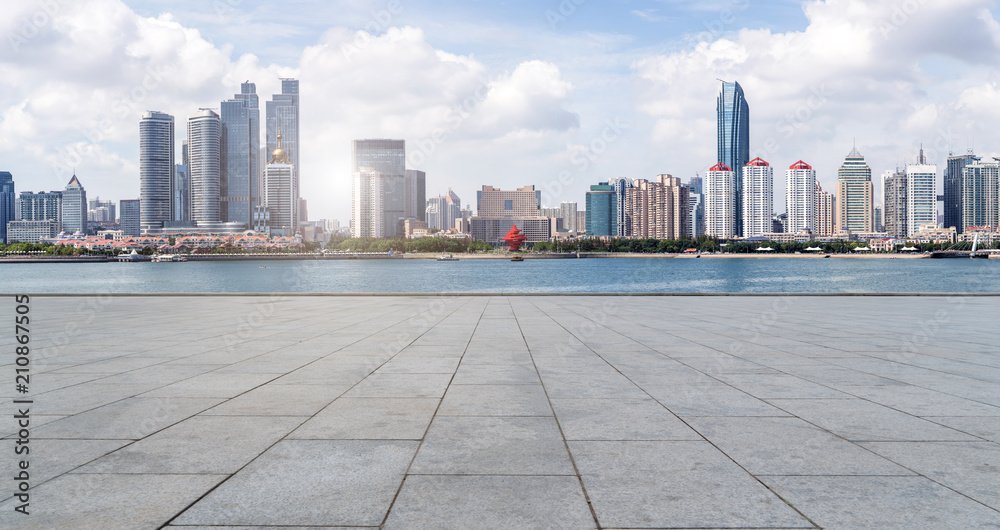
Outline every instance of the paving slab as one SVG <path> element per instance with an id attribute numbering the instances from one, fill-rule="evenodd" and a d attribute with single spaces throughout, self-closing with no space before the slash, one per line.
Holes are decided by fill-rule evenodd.
<path id="1" fill-rule="evenodd" d="M 433 422 L 410 470 L 411 474 L 498 475 L 573 475 L 574 471 L 562 437 L 553 417 L 447 417 L 439 416 Z"/>
<path id="2" fill-rule="evenodd" d="M 355 398 L 343 397 L 338 399 L 311 418 L 288 436 L 293 439 L 317 439 L 368 440 L 382 439 L 415 440 L 422 439 L 441 400 L 430 398 Z"/>
<path id="3" fill-rule="evenodd" d="M 110 439 L 128 439 L 137 440 L 205 410 L 219 403 L 221 399 L 211 398 L 155 397 L 134 397 L 49 423 L 34 431 L 34 436 L 41 438 Z"/>
<path id="4" fill-rule="evenodd" d="M 704 528 L 760 527 L 813 528 L 812 524 L 707 442 L 674 441 L 662 442 L 574 442 L 569 445 L 601 526 L 609 528 Z"/>
<path id="5" fill-rule="evenodd" d="M 543 388 L 540 384 L 532 385 L 460 385 L 452 384 L 443 400 L 438 414 L 442 416 L 552 416 L 552 411 Z"/>
<path id="6" fill-rule="evenodd" d="M 925 528 L 948 529 L 991 528 L 1000 527 L 1000 513 L 924 477 L 761 477 L 764 483 L 793 506 L 807 514 L 821 528 Z"/>
<path id="7" fill-rule="evenodd" d="M 455 529 L 488 528 L 597 528 L 577 477 L 483 476 L 411 476 L 405 481 L 384 528 L 451 528 Z"/>
<path id="8" fill-rule="evenodd" d="M 604 440 L 611 441 L 642 440 L 703 440 L 701 436 L 655 400 L 647 399 L 552 399 L 552 404 L 566 440 Z"/>
<path id="9" fill-rule="evenodd" d="M 178 517 L 174 523 L 186 525 L 313 526 L 377 526 L 381 524 L 400 485 L 417 446 L 417 442 L 397 441 L 360 441 L 291 440 L 280 442 Z"/>

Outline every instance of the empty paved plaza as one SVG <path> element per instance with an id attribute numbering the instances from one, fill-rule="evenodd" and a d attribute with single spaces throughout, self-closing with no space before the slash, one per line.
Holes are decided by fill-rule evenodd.
<path id="1" fill-rule="evenodd" d="M 8 528 L 465 528 L 1000 528 L 1000 297 L 371 296 L 39 297 L 31 299 L 30 405 L 14 405 L 15 355 L 3 355 L 3 377 L 1 527 Z M 18 514 L 15 477 L 20 459 L 30 460 L 30 515 Z M 16 456 L 18 409 L 30 407 L 30 455 Z M 16 347 L 13 336 L 0 336 L 5 352 Z M 4 312 L 13 319 L 12 296 Z"/>

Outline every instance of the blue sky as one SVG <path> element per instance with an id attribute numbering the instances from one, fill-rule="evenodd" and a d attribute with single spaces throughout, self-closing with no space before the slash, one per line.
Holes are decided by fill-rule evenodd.
<path id="1" fill-rule="evenodd" d="M 346 219 L 350 216 L 350 139 L 371 137 L 406 138 L 412 165 L 428 172 L 428 195 L 454 190 L 470 205 L 482 184 L 513 188 L 534 183 L 543 189 L 545 204 L 583 200 L 588 186 L 611 177 L 651 178 L 663 172 L 687 179 L 715 163 L 715 101 L 719 78 L 740 80 L 751 107 L 751 152 L 776 166 L 775 212 L 783 212 L 784 169 L 801 158 L 815 167 L 823 187 L 832 190 L 837 168 L 855 140 L 871 166 L 878 186 L 882 172 L 914 160 L 920 143 L 941 168 L 949 151 L 963 152 L 974 142 L 978 154 L 991 156 L 1000 151 L 995 124 L 1000 115 L 1000 32 L 994 0 L 817 0 L 476 1 L 376 0 L 307 1 L 221 0 L 181 1 L 64 0 L 52 15 L 39 16 L 41 3 L 20 0 L 0 14 L 0 28 L 10 44 L 0 50 L 0 159 L 14 175 L 19 190 L 62 189 L 74 167 L 90 194 L 113 200 L 138 196 L 137 121 L 143 110 L 160 110 L 177 116 L 179 147 L 186 116 L 201 107 L 217 107 L 248 79 L 257 83 L 262 102 L 278 89 L 278 77 L 301 78 L 303 95 L 302 193 L 310 205 L 310 217 Z"/>

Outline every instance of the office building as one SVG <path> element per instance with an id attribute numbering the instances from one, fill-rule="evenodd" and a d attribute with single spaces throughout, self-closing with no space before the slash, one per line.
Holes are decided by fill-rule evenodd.
<path id="1" fill-rule="evenodd" d="M 773 168 L 765 161 L 758 157 L 743 166 L 742 173 L 742 224 L 744 237 L 759 237 L 773 231 L 772 219 L 773 215 Z"/>
<path id="2" fill-rule="evenodd" d="M 9 172 L 4 171 L 0 173 L 0 243 L 7 244 L 7 223 L 16 219 L 17 210 L 16 205 L 17 203 L 13 175 Z"/>
<path id="3" fill-rule="evenodd" d="M 602 182 L 598 184 L 590 186 L 590 190 L 586 194 L 585 210 L 586 218 L 585 230 L 588 236 L 601 237 L 612 237 L 617 235 L 617 207 L 618 203 L 614 187 L 608 182 Z"/>
<path id="4" fill-rule="evenodd" d="M 162 228 L 164 224 L 175 219 L 173 208 L 175 168 L 175 125 L 173 116 L 159 112 L 147 112 L 141 117 L 139 138 L 140 142 L 139 156 L 140 170 L 140 195 L 142 219 L 140 225 L 150 228 Z"/>
<path id="5" fill-rule="evenodd" d="M 617 216 L 614 236 L 618 237 L 630 237 L 632 225 L 626 210 L 626 193 L 628 189 L 634 186 L 634 180 L 627 178 L 617 178 L 609 180 L 609 184 L 615 189 L 616 211 Z"/>
<path id="6" fill-rule="evenodd" d="M 675 240 L 690 237 L 689 188 L 681 183 L 681 179 L 667 175 L 658 175 L 655 182 L 642 179 L 635 180 L 633 187 L 626 190 L 626 208 L 632 223 L 631 237 L 643 239 L 664 239 Z"/>
<path id="7" fill-rule="evenodd" d="M 865 159 L 855 147 L 845 159 L 844 163 L 839 170 L 836 192 L 836 232 L 849 231 L 853 233 L 870 233 L 874 231 L 874 193 L 870 167 L 865 163 Z"/>
<path id="8" fill-rule="evenodd" d="M 293 194 L 296 169 L 283 147 L 282 136 L 278 135 L 276 147 L 264 170 L 263 181 L 263 208 L 255 207 L 249 226 L 253 226 L 258 231 L 269 233 L 273 236 L 294 236 L 298 229 L 298 213 L 299 201 Z"/>
<path id="9" fill-rule="evenodd" d="M 576 225 L 578 234 L 582 234 L 586 232 L 586 210 L 578 210 L 576 217 Z"/>
<path id="10" fill-rule="evenodd" d="M 698 238 L 705 235 L 704 218 L 704 213 L 703 194 L 691 192 L 689 192 L 689 222 L 691 230 L 690 237 L 694 238 Z"/>
<path id="11" fill-rule="evenodd" d="M 963 177 L 962 190 L 963 198 L 962 213 L 963 217 L 961 223 L 963 232 L 974 228 L 996 230 L 1000 227 L 1000 161 L 996 159 L 989 161 L 975 160 L 963 169 Z"/>
<path id="12" fill-rule="evenodd" d="M 812 227 L 814 236 L 819 237 L 832 237 L 836 229 L 836 199 L 834 194 L 824 191 L 818 180 L 815 185 L 815 226 Z"/>
<path id="13" fill-rule="evenodd" d="M 898 170 L 887 170 L 883 175 L 883 216 L 884 232 L 890 237 L 901 239 L 908 237 L 910 233 L 907 212 L 908 203 L 907 196 L 907 172 Z"/>
<path id="14" fill-rule="evenodd" d="M 61 228 L 59 222 L 51 219 L 39 220 L 14 220 L 7 223 L 7 233 L 8 243 L 39 243 L 46 239 L 52 239 L 57 236 Z"/>
<path id="15" fill-rule="evenodd" d="M 296 202 L 300 196 L 301 167 L 300 162 L 300 111 L 299 80 L 287 79 L 281 79 L 281 93 L 273 95 L 271 101 L 266 102 L 266 149 L 263 157 L 265 161 L 270 160 L 270 156 L 278 147 L 278 134 L 282 135 L 281 144 L 287 155 L 288 163 L 295 168 L 295 174 L 293 178 L 292 188 L 289 192 Z"/>
<path id="16" fill-rule="evenodd" d="M 61 229 L 62 225 L 62 192 L 53 191 L 48 193 L 44 192 L 33 193 L 25 191 L 21 193 L 19 198 L 20 210 L 20 218 L 23 220 L 51 220 L 56 221 Z"/>
<path id="17" fill-rule="evenodd" d="M 221 127 L 221 156 L 220 219 L 225 222 L 236 222 L 250 226 L 253 207 L 259 203 L 261 169 L 259 165 L 260 129 L 259 101 L 254 83 L 244 82 L 241 86 L 241 93 L 235 95 L 233 99 L 221 103 L 220 123 Z"/>
<path id="18" fill-rule="evenodd" d="M 549 241 L 555 231 L 555 221 L 541 214 L 541 191 L 532 186 L 527 186 L 514 190 L 503 190 L 490 186 L 484 186 L 477 193 L 477 215 L 469 219 L 473 239 L 479 239 L 494 244 L 500 244 L 500 239 L 515 225 L 526 234 L 527 242 Z"/>
<path id="19" fill-rule="evenodd" d="M 120 229 L 125 236 L 137 237 L 141 235 L 141 199 L 135 199 L 131 200 L 121 200 L 119 204 L 120 222 L 119 220 Z"/>
<path id="20" fill-rule="evenodd" d="M 427 200 L 427 205 L 425 208 L 425 218 L 429 229 L 446 230 L 454 228 L 456 220 L 462 218 L 461 200 L 450 188 L 447 194 Z"/>
<path id="21" fill-rule="evenodd" d="M 705 205 L 705 231 L 706 235 L 717 238 L 730 238 L 737 236 L 736 215 L 736 180 L 735 173 L 728 165 L 720 163 L 714 166 L 706 173 L 703 183 L 703 198 Z"/>
<path id="22" fill-rule="evenodd" d="M 178 164 L 175 168 L 174 195 L 174 217 L 173 221 L 179 223 L 190 223 L 190 171 L 188 165 Z"/>
<path id="23" fill-rule="evenodd" d="M 194 223 L 218 223 L 221 219 L 221 126 L 220 115 L 209 109 L 202 109 L 188 118 L 187 134 L 189 165 L 189 185 L 190 221 Z"/>
<path id="24" fill-rule="evenodd" d="M 749 107 L 742 88 L 738 82 L 729 83 L 723 82 L 722 89 L 717 101 L 717 131 L 718 163 L 725 165 L 735 172 L 734 211 L 735 235 L 744 233 L 741 225 L 743 218 L 742 200 L 744 195 L 742 189 L 742 170 L 750 160 L 749 132 Z"/>
<path id="25" fill-rule="evenodd" d="M 962 214 L 963 200 L 962 186 L 964 175 L 964 168 L 980 160 L 970 150 L 968 154 L 948 157 L 944 178 L 944 191 L 943 195 L 944 203 L 943 209 L 944 219 L 944 228 L 955 227 L 958 234 L 963 233 L 963 218 Z"/>
<path id="26" fill-rule="evenodd" d="M 928 164 L 921 147 L 917 164 L 907 166 L 906 170 L 907 176 L 907 225 L 911 235 L 915 233 L 924 225 L 932 224 L 937 226 L 938 222 L 937 207 L 937 165 Z"/>
<path id="27" fill-rule="evenodd" d="M 426 216 L 426 207 L 427 203 L 426 192 L 426 172 L 415 170 L 405 170 L 405 184 L 406 188 L 405 193 L 406 208 L 404 214 L 406 218 L 414 218 L 420 221 L 427 221 Z"/>
<path id="28" fill-rule="evenodd" d="M 883 211 L 882 207 L 876 206 L 874 210 L 874 223 L 876 232 L 884 232 L 883 217 Z"/>
<path id="29" fill-rule="evenodd" d="M 86 191 L 80 183 L 76 175 L 74 174 L 62 194 L 62 221 L 61 223 L 62 231 L 68 234 L 83 233 L 87 233 L 87 227 L 88 217 L 87 213 L 88 203 L 86 197 Z"/>
<path id="30" fill-rule="evenodd" d="M 816 227 L 816 172 L 810 165 L 800 160 L 791 166 L 786 172 L 786 201 L 787 219 L 785 231 L 792 234 L 808 229 L 815 233 Z"/>
<path id="31" fill-rule="evenodd" d="M 560 205 L 558 217 L 563 220 L 563 227 L 567 230 L 574 232 L 578 231 L 576 220 L 577 220 L 578 204 L 575 202 L 568 202 L 564 201 Z"/>
<path id="32" fill-rule="evenodd" d="M 352 236 L 359 238 L 370 238 L 393 237 L 401 234 L 401 221 L 407 218 L 408 209 L 413 207 L 407 196 L 405 161 L 405 141 L 388 139 L 354 140 L 352 154 Z M 411 173 L 411 180 L 416 182 L 416 175 Z"/>
<path id="33" fill-rule="evenodd" d="M 88 220 L 101 223 L 106 222 L 113 222 L 117 221 L 117 205 L 112 201 L 103 201 L 98 197 L 88 200 Z"/>

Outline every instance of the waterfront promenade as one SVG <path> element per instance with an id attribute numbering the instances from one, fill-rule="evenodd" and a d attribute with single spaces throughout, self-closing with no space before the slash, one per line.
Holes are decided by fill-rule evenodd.
<path id="1" fill-rule="evenodd" d="M 15 457 L 14 354 L 2 356 L 2 474 L 0 528 L 92 529 L 296 527 L 475 528 L 999 528 L 1000 524 L 1000 360 L 997 344 L 1000 297 L 738 296 L 84 296 L 31 298 L 30 514 L 15 513 Z M 15 347 L 12 335 L 1 335 L 5 352 Z M 13 296 L 4 312 L 13 317 Z"/>

